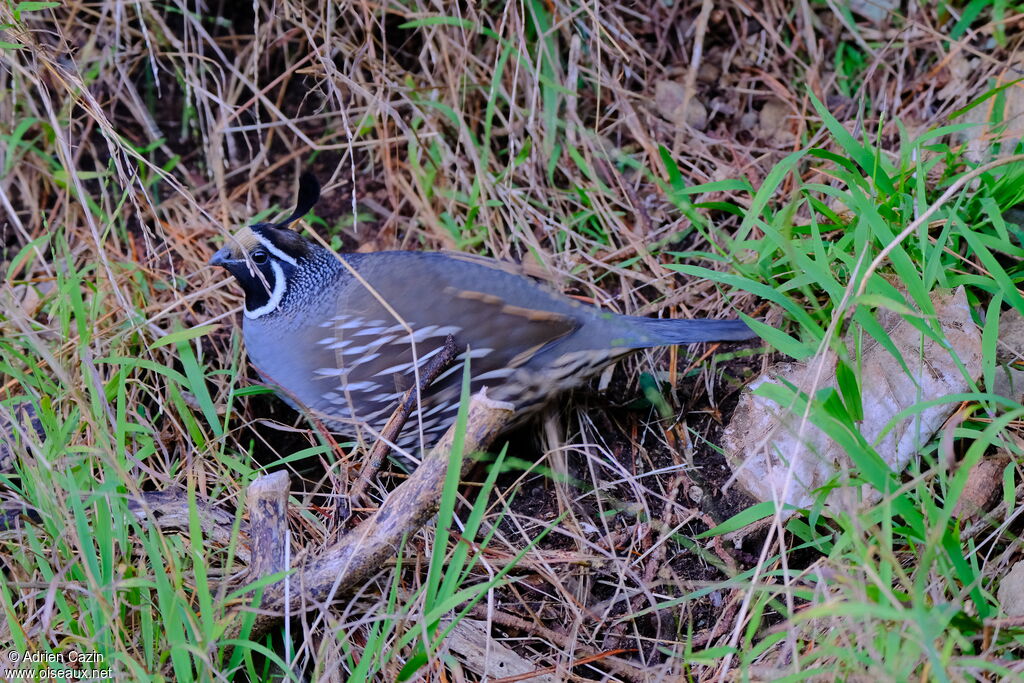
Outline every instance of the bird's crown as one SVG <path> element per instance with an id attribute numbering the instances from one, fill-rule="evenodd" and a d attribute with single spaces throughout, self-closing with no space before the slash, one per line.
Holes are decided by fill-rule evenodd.
<path id="1" fill-rule="evenodd" d="M 310 242 L 288 227 L 308 212 L 317 202 L 320 196 L 320 185 L 311 173 L 304 173 L 300 176 L 297 200 L 293 212 L 285 219 L 277 223 L 258 223 L 240 228 L 217 254 L 214 258 L 218 261 L 243 261 L 248 257 L 259 263 L 261 259 L 265 260 L 266 256 L 281 256 L 278 252 L 295 259 L 300 259 L 307 255 L 310 249 Z"/>

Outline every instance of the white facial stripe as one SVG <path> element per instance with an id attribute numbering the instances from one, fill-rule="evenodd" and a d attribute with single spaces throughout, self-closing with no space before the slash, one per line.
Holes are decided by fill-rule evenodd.
<path id="1" fill-rule="evenodd" d="M 269 252 L 277 258 L 294 266 L 298 265 L 296 260 L 275 246 L 266 238 L 254 232 L 253 235 L 263 246 Z"/>
<path id="2" fill-rule="evenodd" d="M 270 264 L 274 274 L 274 278 L 273 289 L 266 304 L 252 311 L 247 309 L 243 312 L 248 319 L 255 319 L 272 312 L 278 307 L 285 293 L 286 287 L 285 278 L 282 268 L 276 263 L 271 260 Z"/>

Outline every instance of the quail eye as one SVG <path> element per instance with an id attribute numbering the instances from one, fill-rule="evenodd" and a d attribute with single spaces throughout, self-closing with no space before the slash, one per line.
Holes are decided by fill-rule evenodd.
<path id="1" fill-rule="evenodd" d="M 253 262 L 259 265 L 265 264 L 269 260 L 269 255 L 267 251 L 263 249 L 255 249 L 251 254 L 251 258 Z"/>

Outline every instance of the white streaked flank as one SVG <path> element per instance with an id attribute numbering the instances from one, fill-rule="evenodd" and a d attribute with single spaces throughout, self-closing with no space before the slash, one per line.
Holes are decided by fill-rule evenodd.
<path id="1" fill-rule="evenodd" d="M 464 360 L 467 356 L 471 359 L 481 358 L 485 357 L 495 350 L 492 348 L 480 348 L 478 349 L 471 349 L 470 351 L 461 353 L 455 357 L 455 360 Z"/>
<path id="2" fill-rule="evenodd" d="M 413 367 L 414 363 L 410 361 L 410 362 L 403 363 L 386 368 L 375 374 L 374 377 L 378 377 L 395 373 L 407 373 Z"/>
<path id="3" fill-rule="evenodd" d="M 343 385 L 341 389 L 351 392 L 356 392 L 375 391 L 381 388 L 380 384 L 376 382 L 366 381 L 356 382 L 349 384 Z"/>
<path id="4" fill-rule="evenodd" d="M 425 414 L 424 412 L 424 417 L 429 417 L 435 415 L 440 412 L 451 410 L 453 408 L 457 408 L 457 404 L 451 404 L 441 403 L 429 409 Z"/>
<path id="5" fill-rule="evenodd" d="M 447 378 L 451 376 L 457 372 L 461 372 L 463 369 L 463 365 L 460 363 L 454 365 L 445 371 L 436 378 L 432 384 L 435 385 L 439 384 L 442 380 Z"/>
<path id="6" fill-rule="evenodd" d="M 359 415 L 358 418 L 364 421 L 368 422 L 386 413 L 393 412 L 394 408 L 390 405 L 385 405 L 384 407 L 378 410 L 368 414 L 364 415 Z"/>
<path id="7" fill-rule="evenodd" d="M 313 371 L 315 375 L 318 375 L 322 377 L 338 377 L 343 376 L 348 373 L 348 368 L 318 368 Z"/>
<path id="8" fill-rule="evenodd" d="M 500 368 L 482 374 L 473 378 L 476 380 L 503 379 L 508 377 L 515 372 L 515 368 Z"/>
<path id="9" fill-rule="evenodd" d="M 375 340 L 362 346 L 349 348 L 342 350 L 342 355 L 361 355 L 371 350 L 376 350 L 381 345 L 379 341 Z"/>
<path id="10" fill-rule="evenodd" d="M 400 392 L 388 393 L 379 393 L 369 397 L 369 400 L 373 402 L 391 402 L 403 396 L 404 392 L 398 391 Z"/>
<path id="11" fill-rule="evenodd" d="M 388 328 L 381 326 L 371 326 L 358 329 L 354 334 L 354 336 L 358 336 L 381 335 L 387 332 Z"/>
<path id="12" fill-rule="evenodd" d="M 399 337 L 393 343 L 400 344 L 419 343 L 434 337 L 446 337 L 450 335 L 455 335 L 462 331 L 461 327 L 451 325 L 440 327 L 436 325 L 429 325 L 415 329 L 412 335 L 407 334 Z"/>
<path id="13" fill-rule="evenodd" d="M 417 361 L 417 365 L 422 366 L 429 360 L 442 351 L 444 348 L 443 346 L 435 349 L 429 352 L 418 357 Z"/>

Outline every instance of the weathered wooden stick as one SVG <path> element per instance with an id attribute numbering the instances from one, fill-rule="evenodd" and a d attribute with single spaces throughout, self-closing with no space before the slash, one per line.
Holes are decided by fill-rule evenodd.
<path id="1" fill-rule="evenodd" d="M 290 479 L 287 471 L 280 470 L 273 473 L 261 476 L 251 483 L 247 491 L 246 502 L 249 515 L 250 540 L 251 544 L 250 579 L 256 579 L 287 570 L 288 544 L 287 503 L 290 487 Z"/>
<path id="2" fill-rule="evenodd" d="M 145 492 L 138 496 L 129 496 L 127 502 L 129 510 L 141 521 L 148 521 L 164 532 L 189 533 L 190 511 L 187 492 L 179 487 L 165 490 Z M 214 543 L 225 546 L 230 544 L 235 519 L 234 515 L 196 496 L 195 507 L 204 537 Z M 249 524 L 242 519 L 235 547 L 235 556 L 247 565 L 251 559 L 250 548 L 248 544 Z"/>
<path id="3" fill-rule="evenodd" d="M 437 511 L 449 466 L 454 465 L 465 471 L 465 460 L 453 464 L 450 457 L 455 437 L 454 424 L 434 448 L 430 450 L 417 470 L 390 494 L 377 511 L 319 555 L 308 559 L 296 569 L 287 605 L 282 584 L 267 587 L 260 605 L 260 611 L 249 637 L 258 638 L 280 621 L 285 610 L 291 615 L 309 609 L 315 609 L 355 590 L 380 571 L 387 559 L 395 555 L 403 539 L 423 526 Z M 512 405 L 491 400 L 482 391 L 471 398 L 463 449 L 463 455 L 485 450 L 513 416 Z"/>

